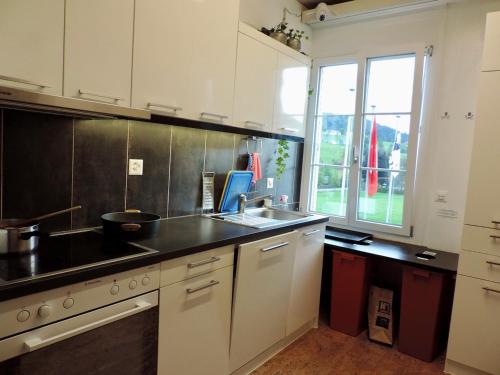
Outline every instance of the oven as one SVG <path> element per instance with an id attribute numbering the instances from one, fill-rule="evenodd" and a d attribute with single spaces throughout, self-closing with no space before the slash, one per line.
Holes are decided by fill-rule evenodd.
<path id="1" fill-rule="evenodd" d="M 159 265 L 154 265 L 140 269 L 117 274 L 11 300 L 0 302 L 0 356 L 0 375 L 76 375 L 103 374 L 150 375 L 157 374 Z"/>

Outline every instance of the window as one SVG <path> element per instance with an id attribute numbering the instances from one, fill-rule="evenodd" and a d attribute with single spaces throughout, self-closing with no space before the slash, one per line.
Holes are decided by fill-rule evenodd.
<path id="1" fill-rule="evenodd" d="M 417 149 L 423 70 L 423 55 L 412 51 L 390 55 L 356 58 L 340 62 L 322 61 L 317 69 L 318 85 L 314 122 L 309 197 L 309 210 L 330 215 L 334 223 L 398 234 L 409 234 Z"/>

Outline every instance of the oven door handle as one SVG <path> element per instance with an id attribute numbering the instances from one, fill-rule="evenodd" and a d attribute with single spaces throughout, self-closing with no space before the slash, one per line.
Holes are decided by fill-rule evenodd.
<path id="1" fill-rule="evenodd" d="M 119 313 L 73 329 L 45 339 L 41 339 L 36 337 L 25 341 L 24 346 L 26 351 L 30 352 L 47 346 L 66 339 L 102 326 L 141 312 L 147 310 L 153 306 L 152 303 L 144 301 L 136 301 L 134 307 L 128 310 Z"/>

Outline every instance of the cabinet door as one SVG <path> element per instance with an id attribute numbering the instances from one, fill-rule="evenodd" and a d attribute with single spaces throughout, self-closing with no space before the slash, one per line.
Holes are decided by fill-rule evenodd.
<path id="1" fill-rule="evenodd" d="M 489 71 L 500 70 L 500 50 L 498 46 L 500 42 L 500 12 L 494 12 L 492 13 L 488 13 L 487 17 L 486 26 L 484 46 L 482 64 L 482 71 Z"/>
<path id="2" fill-rule="evenodd" d="M 234 121 L 236 125 L 264 131 L 272 131 L 273 116 L 278 56 L 278 52 L 271 48 L 245 35 L 240 33 L 238 37 L 238 44 L 235 87 L 234 110 Z"/>
<path id="3" fill-rule="evenodd" d="M 63 63 L 64 7 L 64 0 L 1 0 L 0 5 L 0 48 L 1 52 L 0 65 L 0 84 L 24 89 L 35 90 L 56 95 L 62 95 Z M 19 81 L 27 81 L 30 83 L 19 83 Z"/>
<path id="4" fill-rule="evenodd" d="M 130 105 L 133 27 L 133 18 L 134 0 L 66 0 L 65 52 L 64 95 L 68 97 L 75 97 L 101 101 L 126 106 Z"/>
<path id="5" fill-rule="evenodd" d="M 500 347 L 500 327 L 497 320 L 500 315 L 500 284 L 459 275 L 457 281 L 453 309 L 450 335 L 448 345 L 447 358 L 465 365 L 493 374 L 500 374 L 500 362 L 498 358 Z M 489 292 L 483 288 L 490 288 Z"/>
<path id="6" fill-rule="evenodd" d="M 320 297 L 324 242 L 325 236 L 325 224 L 309 227 L 299 230 L 292 279 L 286 333 L 288 335 L 294 332 L 310 321 L 318 317 Z"/>
<path id="7" fill-rule="evenodd" d="M 500 117 L 500 109 L 494 104 L 500 101 L 500 72 L 480 73 L 480 81 L 476 123 L 475 124 L 473 148 L 471 160 L 467 201 L 464 222 L 467 224 L 485 227 L 495 228 L 494 220 L 500 222 L 500 199 L 498 199 L 498 192 L 500 184 L 500 169 L 499 165 L 500 155 L 500 148 L 498 144 L 500 137 L 500 127 L 497 122 Z"/>
<path id="8" fill-rule="evenodd" d="M 213 375 L 223 375 L 228 373 L 230 326 L 233 267 L 226 267 L 216 271 L 171 285 L 160 289 L 159 347 L 158 357 L 159 375 L 196 375 L 200 374 Z"/>
<path id="9" fill-rule="evenodd" d="M 308 94 L 309 66 L 279 52 L 278 61 L 278 71 L 274 113 L 273 132 L 278 133 L 304 137 L 305 131 L 305 126 L 306 110 Z"/>
<path id="10" fill-rule="evenodd" d="M 188 77 L 189 89 L 189 99 L 186 104 L 188 113 L 199 119 L 200 117 L 216 120 L 232 121 L 232 110 L 234 94 L 234 87 L 238 26 L 239 0 L 189 0 L 193 5 L 193 14 L 194 20 L 190 20 L 192 34 L 190 43 L 193 49 L 193 57 L 190 61 L 191 67 Z"/>
<path id="11" fill-rule="evenodd" d="M 231 373 L 286 336 L 286 323 L 289 300 L 290 285 L 294 259 L 297 231 L 246 244 L 240 245 L 235 283 L 235 291 L 233 307 L 233 319 L 231 336 L 230 367 Z"/>
<path id="12" fill-rule="evenodd" d="M 134 40 L 132 99 L 132 106 L 170 114 L 177 114 L 184 116 L 187 105 L 185 101 L 188 97 L 188 85 L 190 61 L 193 60 L 191 44 L 192 38 L 190 28 L 186 26 L 186 17 L 190 13 L 191 1 L 153 0 L 136 0 L 135 17 Z"/>

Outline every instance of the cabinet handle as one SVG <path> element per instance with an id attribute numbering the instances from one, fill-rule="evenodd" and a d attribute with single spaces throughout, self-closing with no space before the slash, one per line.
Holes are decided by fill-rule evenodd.
<path id="1" fill-rule="evenodd" d="M 191 294 L 214 286 L 220 283 L 220 282 L 215 280 L 211 280 L 208 284 L 204 285 L 194 288 L 190 288 L 186 289 L 187 294 Z"/>
<path id="2" fill-rule="evenodd" d="M 203 260 L 196 262 L 188 263 L 187 267 L 190 268 L 194 268 L 208 264 L 216 262 L 221 260 L 221 258 L 219 257 L 211 257 L 211 258 Z"/>
<path id="3" fill-rule="evenodd" d="M 321 230 L 318 229 L 314 230 L 310 232 L 304 233 L 304 236 L 310 236 L 316 233 L 321 232 L 319 231 Z"/>
<path id="4" fill-rule="evenodd" d="M 490 239 L 491 238 L 494 240 L 500 239 L 500 236 L 494 235 L 490 235 Z"/>
<path id="5" fill-rule="evenodd" d="M 500 290 L 494 289 L 487 287 L 485 287 L 481 288 L 487 292 L 492 292 L 500 294 Z"/>
<path id="6" fill-rule="evenodd" d="M 266 124 L 253 121 L 245 121 L 245 127 L 253 128 L 257 128 L 261 129 L 266 127 Z"/>
<path id="7" fill-rule="evenodd" d="M 261 252 L 265 252 L 277 249 L 289 245 L 289 242 L 285 242 L 267 247 L 261 249 Z"/>
<path id="8" fill-rule="evenodd" d="M 12 77 L 10 76 L 0 75 L 0 80 L 24 84 L 38 87 L 43 88 L 49 88 L 52 87 L 45 84 L 38 83 L 20 78 Z"/>
<path id="9" fill-rule="evenodd" d="M 491 261 L 486 261 L 487 264 L 494 266 L 500 266 L 500 263 L 495 262 Z"/>
<path id="10" fill-rule="evenodd" d="M 201 116 L 200 117 L 201 119 L 205 119 L 208 117 L 213 117 L 218 118 L 220 122 L 224 122 L 223 121 L 229 117 L 226 115 L 222 115 L 214 113 L 206 112 L 201 112 Z"/>
<path id="11" fill-rule="evenodd" d="M 106 99 L 110 99 L 116 102 L 123 100 L 124 100 L 123 98 L 106 95 L 101 94 L 79 89 L 78 92 L 80 96 L 83 95 L 92 96 Z"/>
<path id="12" fill-rule="evenodd" d="M 149 102 L 147 104 L 147 109 L 158 108 L 160 108 L 170 110 L 168 113 L 176 115 L 177 113 L 177 111 L 182 111 L 183 109 L 182 107 L 176 106 L 167 105 Z"/>
<path id="13" fill-rule="evenodd" d="M 279 129 L 281 130 L 294 133 L 298 133 L 298 129 L 283 127 Z"/>
<path id="14" fill-rule="evenodd" d="M 491 223 L 495 225 L 496 225 L 500 224 L 500 221 L 494 220 L 492 220 Z"/>

